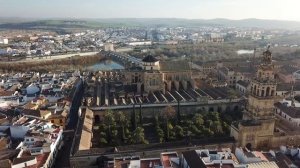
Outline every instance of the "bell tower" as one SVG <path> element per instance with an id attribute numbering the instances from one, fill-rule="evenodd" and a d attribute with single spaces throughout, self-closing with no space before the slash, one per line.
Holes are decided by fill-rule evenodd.
<path id="1" fill-rule="evenodd" d="M 244 112 L 243 113 L 243 120 L 236 123 L 232 124 L 231 129 L 231 134 L 237 141 L 239 146 L 250 146 L 254 148 L 259 148 L 268 146 L 274 134 L 275 120 L 275 115 L 274 102 L 276 90 L 277 85 L 275 79 L 274 66 L 272 62 L 272 54 L 269 49 L 263 52 L 261 63 L 258 67 L 255 76 L 252 80 L 250 84 L 251 89 L 250 90 Z"/>
<path id="2" fill-rule="evenodd" d="M 243 118 L 246 120 L 249 119 L 259 120 L 262 119 L 269 119 L 274 118 L 274 98 L 276 91 L 276 84 L 277 86 L 275 79 L 274 66 L 272 63 L 272 55 L 268 47 L 267 51 L 263 52 L 263 56 L 261 66 L 260 64 L 258 68 L 254 80 L 253 78 L 250 85 L 251 87 L 250 94 L 248 98 L 248 102 L 246 106 L 246 111 Z"/>

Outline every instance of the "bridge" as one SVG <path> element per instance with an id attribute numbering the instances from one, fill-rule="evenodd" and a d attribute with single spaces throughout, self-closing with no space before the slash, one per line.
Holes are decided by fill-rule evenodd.
<path id="1" fill-rule="evenodd" d="M 107 58 L 109 58 L 123 65 L 134 65 L 141 66 L 142 64 L 142 60 L 138 58 L 131 56 L 127 54 L 114 52 L 101 51 L 101 55 L 102 54 Z"/>

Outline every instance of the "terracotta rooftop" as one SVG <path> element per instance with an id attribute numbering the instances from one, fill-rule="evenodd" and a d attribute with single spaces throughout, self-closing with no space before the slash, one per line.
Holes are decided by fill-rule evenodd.
<path id="1" fill-rule="evenodd" d="M 37 158 L 37 162 L 36 167 L 42 167 L 45 163 L 47 160 L 50 153 L 49 152 L 41 154 L 36 157 Z"/>
<path id="2" fill-rule="evenodd" d="M 156 166 L 161 166 L 161 162 L 159 158 L 155 159 L 149 159 L 141 160 L 140 163 L 140 168 L 154 168 Z"/>
<path id="3" fill-rule="evenodd" d="M 11 96 L 16 92 L 14 91 L 6 91 L 2 89 L 0 89 L 0 96 Z"/>
<path id="4" fill-rule="evenodd" d="M 35 159 L 35 157 L 33 156 L 28 156 L 30 157 L 15 158 L 13 161 L 13 165 L 15 165 L 25 162 L 30 161 Z"/>

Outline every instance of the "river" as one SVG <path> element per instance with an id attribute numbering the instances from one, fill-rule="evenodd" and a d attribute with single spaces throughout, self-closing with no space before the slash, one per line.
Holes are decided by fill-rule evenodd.
<path id="1" fill-rule="evenodd" d="M 115 62 L 111 60 L 106 60 L 95 64 L 88 67 L 87 68 L 88 70 L 93 71 L 108 71 L 116 69 L 124 69 L 124 66 L 121 65 L 116 62 Z"/>
<path id="2" fill-rule="evenodd" d="M 243 50 L 238 50 L 237 53 L 238 55 L 247 54 L 253 54 L 254 52 L 254 50 L 247 50 L 241 49 Z"/>

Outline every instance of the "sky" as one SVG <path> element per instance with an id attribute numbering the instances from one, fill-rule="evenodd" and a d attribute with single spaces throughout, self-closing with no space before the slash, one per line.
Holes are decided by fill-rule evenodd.
<path id="1" fill-rule="evenodd" d="M 300 4 L 300 0 L 0 0 L 0 17 L 13 17 L 36 18 L 176 18 L 199 19 L 210 19 L 217 18 L 238 19 L 254 18 L 263 19 L 288 20 L 300 21 L 300 14 L 299 10 Z"/>

